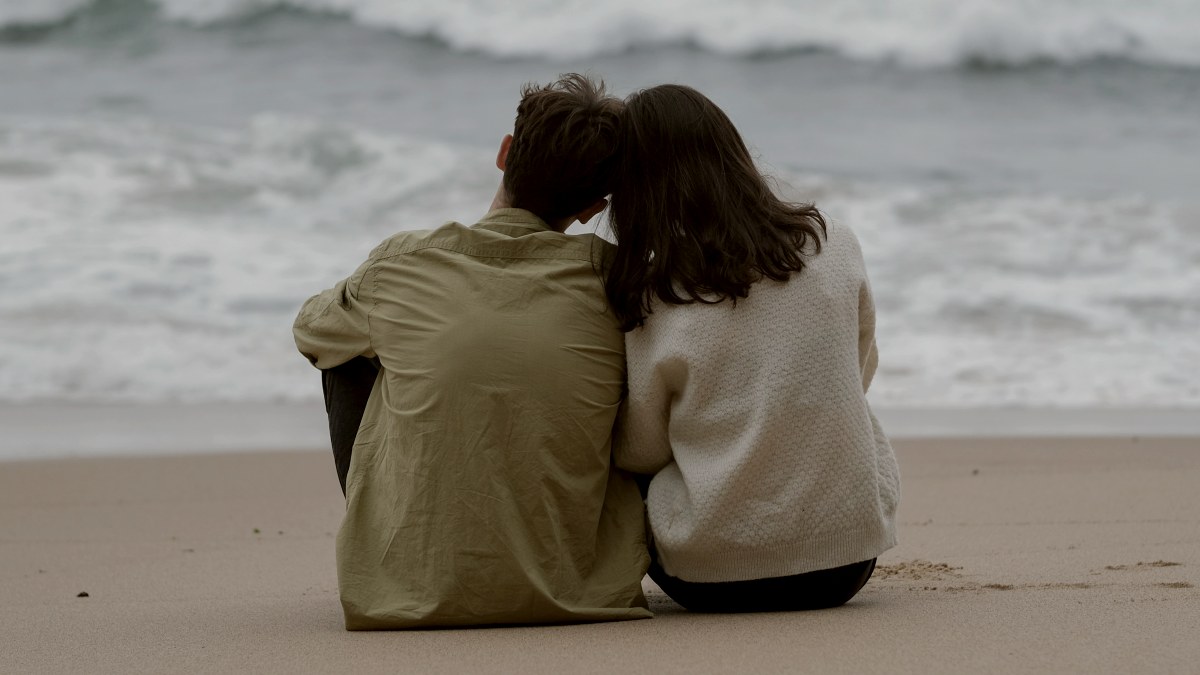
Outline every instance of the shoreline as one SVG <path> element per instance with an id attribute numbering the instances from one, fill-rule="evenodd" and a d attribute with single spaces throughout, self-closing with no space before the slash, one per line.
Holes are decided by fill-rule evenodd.
<path id="1" fill-rule="evenodd" d="M 327 423 L 322 403 L 161 403 L 139 404 L 38 402 L 0 404 L 0 463 L 17 460 L 215 454 L 291 450 L 312 451 L 327 450 Z M 882 408 L 874 409 L 890 439 L 1087 438 L 1177 438 L 1200 437 L 1200 408 L 1003 408 Z"/>
<path id="2" fill-rule="evenodd" d="M 1012 438 L 896 440 L 904 487 L 897 523 L 900 545 L 882 555 L 869 585 L 843 609 L 722 616 L 684 612 L 648 581 L 644 583 L 655 619 L 605 624 L 455 630 L 348 633 L 342 627 L 334 563 L 334 539 L 344 508 L 329 456 L 318 452 L 277 452 L 10 462 L 0 472 L 0 606 L 0 631 L 9 647 L 0 651 L 0 672 L 97 673 L 397 671 L 441 673 L 784 672 L 857 673 L 1190 672 L 1200 660 L 1193 619 L 1200 610 L 1200 502 L 1193 497 L 1200 480 L 1200 437 L 1157 439 Z"/>

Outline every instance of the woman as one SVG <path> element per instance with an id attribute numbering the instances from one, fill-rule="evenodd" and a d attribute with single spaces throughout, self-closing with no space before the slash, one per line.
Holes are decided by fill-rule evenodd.
<path id="1" fill-rule="evenodd" d="M 858 243 L 849 229 L 826 221 L 813 205 L 786 203 L 774 195 L 729 119 L 717 106 L 692 88 L 665 84 L 631 95 L 625 112 L 622 167 L 613 193 L 610 218 L 618 249 L 606 281 L 609 300 L 626 331 L 629 392 L 616 440 L 616 463 L 625 470 L 652 475 L 646 505 L 652 538 L 651 578 L 680 605 L 695 611 L 754 611 L 822 608 L 843 605 L 866 584 L 879 554 L 895 545 L 894 516 L 900 483 L 894 453 L 864 398 L 876 366 L 873 303 Z"/>

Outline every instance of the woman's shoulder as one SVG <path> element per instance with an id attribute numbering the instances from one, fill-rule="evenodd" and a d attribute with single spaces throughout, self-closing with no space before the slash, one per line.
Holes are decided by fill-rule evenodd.
<path id="1" fill-rule="evenodd" d="M 858 237 L 849 225 L 837 220 L 830 219 L 827 223 L 826 234 L 822 242 L 822 253 L 827 251 L 838 254 L 861 258 L 861 248 Z"/>

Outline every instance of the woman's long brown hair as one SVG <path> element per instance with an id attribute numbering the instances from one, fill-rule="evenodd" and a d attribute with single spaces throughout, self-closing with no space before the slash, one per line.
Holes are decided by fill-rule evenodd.
<path id="1" fill-rule="evenodd" d="M 680 85 L 660 85 L 629 96 L 621 125 L 621 157 L 613 189 L 609 220 L 617 245 L 606 279 L 607 298 L 625 331 L 643 325 L 654 298 L 670 304 L 713 303 L 747 297 L 752 284 L 764 278 L 783 281 L 804 268 L 806 256 L 818 254 L 826 231 L 826 220 L 813 204 L 791 204 L 778 198 L 760 173 L 735 127 L 719 107 L 694 89 Z"/>

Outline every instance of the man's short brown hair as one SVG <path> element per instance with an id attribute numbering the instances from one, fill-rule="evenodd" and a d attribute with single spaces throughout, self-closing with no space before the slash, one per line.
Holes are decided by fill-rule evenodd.
<path id="1" fill-rule="evenodd" d="M 546 86 L 530 85 L 523 87 L 504 175 L 504 186 L 510 198 L 511 206 L 528 210 L 548 222 L 557 221 L 576 214 L 608 195 L 617 160 L 619 122 L 623 106 L 622 102 L 607 95 L 602 81 L 596 82 L 580 74 L 571 73 Z"/>

